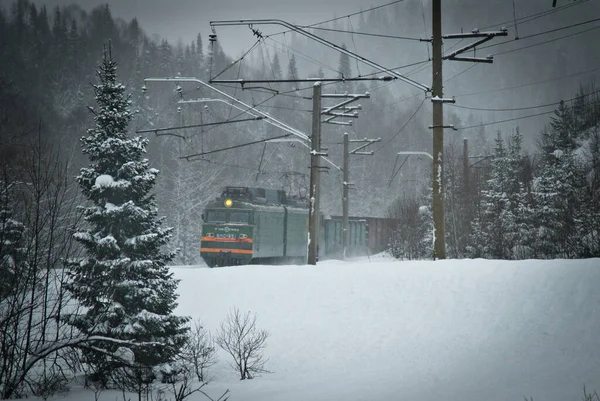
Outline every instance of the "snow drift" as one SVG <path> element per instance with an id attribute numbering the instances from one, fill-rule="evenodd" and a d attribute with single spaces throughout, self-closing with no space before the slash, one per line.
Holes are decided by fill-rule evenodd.
<path id="1" fill-rule="evenodd" d="M 437 401 L 444 399 L 467 401 L 521 400 L 525 397 L 549 401 L 581 400 L 583 385 L 600 390 L 600 260 L 505 261 L 453 260 L 430 262 L 400 262 L 379 258 L 351 262 L 329 261 L 313 266 L 244 266 L 214 269 L 187 267 L 172 268 L 180 282 L 178 313 L 200 318 L 208 329 L 215 331 L 233 306 L 257 313 L 257 326 L 272 332 L 266 352 L 270 360 L 265 367 L 274 373 L 241 383 L 229 368 L 225 354 L 220 354 L 221 362 L 211 370 L 216 380 L 209 386 L 215 394 L 226 387 L 232 390 L 231 400 L 390 400 Z"/>

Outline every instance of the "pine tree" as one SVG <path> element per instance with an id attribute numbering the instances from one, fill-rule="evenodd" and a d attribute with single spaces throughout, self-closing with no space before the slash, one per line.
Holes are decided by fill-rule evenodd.
<path id="1" fill-rule="evenodd" d="M 279 54 L 275 53 L 273 60 L 271 64 L 272 78 L 275 79 L 282 79 L 282 73 L 281 66 L 278 55 Z"/>
<path id="2" fill-rule="evenodd" d="M 338 72 L 339 73 L 338 78 L 351 78 L 352 72 L 351 73 L 350 59 L 347 54 L 341 53 L 339 61 Z M 340 84 L 340 88 L 342 92 L 346 92 L 351 93 L 353 88 L 351 81 L 345 81 Z M 342 45 L 342 49 L 346 50 L 346 46 Z"/>
<path id="3" fill-rule="evenodd" d="M 543 142 L 547 145 L 544 149 L 546 153 L 550 153 L 558 149 L 562 151 L 569 150 L 573 150 L 576 146 L 575 122 L 572 110 L 562 101 L 561 101 L 558 108 L 555 112 L 555 116 L 552 117 L 551 128 L 552 129 L 546 132 L 551 136 Z"/>
<path id="4" fill-rule="evenodd" d="M 204 58 L 202 37 L 200 33 L 197 35 L 196 46 L 196 59 L 195 63 L 194 76 L 198 76 L 200 79 L 204 78 L 200 75 L 203 73 Z"/>
<path id="5" fill-rule="evenodd" d="M 509 189 L 511 168 L 506 147 L 499 131 L 495 142 L 494 157 L 492 163 L 492 178 L 487 181 L 487 189 L 482 192 L 482 199 L 480 215 L 476 218 L 473 224 L 473 233 L 471 237 L 470 256 L 475 257 L 506 259 L 510 258 L 511 240 L 511 232 L 513 228 L 515 219 L 511 208 L 508 195 Z"/>
<path id="6" fill-rule="evenodd" d="M 71 283 L 68 288 L 74 298 L 86 309 L 83 313 L 69 315 L 68 320 L 83 336 L 96 335 L 130 341 L 140 344 L 130 346 L 126 353 L 115 343 L 95 340 L 83 355 L 93 370 L 93 377 L 105 384 L 124 372 L 149 372 L 151 367 L 171 361 L 185 340 L 187 318 L 177 317 L 172 314 L 176 306 L 176 282 L 166 265 L 173 257 L 173 253 L 163 253 L 160 248 L 168 242 L 171 236 L 171 228 L 161 228 L 154 197 L 151 193 L 158 171 L 149 167 L 148 159 L 143 158 L 149 139 L 140 137 L 129 138 L 125 132 L 132 117 L 129 97 L 125 95 L 125 87 L 116 81 L 116 63 L 111 59 L 110 50 L 105 53 L 97 74 L 100 82 L 93 86 L 98 107 L 95 111 L 95 125 L 82 140 L 83 152 L 88 155 L 91 164 L 80 171 L 77 180 L 83 193 L 92 205 L 82 208 L 87 227 L 76 232 L 75 238 L 85 249 L 87 257 L 69 262 Z M 121 359 L 110 357 L 118 353 L 133 356 L 135 369 L 117 369 L 131 365 Z"/>
<path id="7" fill-rule="evenodd" d="M 295 57 L 296 56 L 292 55 L 289 61 L 288 67 L 287 78 L 291 80 L 298 79 L 299 75 Z M 290 85 L 290 89 L 293 89 L 298 87 L 298 83 L 291 83 Z"/>
<path id="8" fill-rule="evenodd" d="M 10 183 L 5 179 L 0 181 L 0 275 L 2 279 L 0 283 L 0 300 L 6 300 L 15 288 L 14 281 L 18 278 L 21 267 L 26 263 L 25 246 L 25 227 L 21 222 L 14 219 L 13 212 L 12 191 L 14 183 Z"/>
<path id="9" fill-rule="evenodd" d="M 578 195 L 578 189 L 582 187 L 581 178 L 581 173 L 578 168 L 572 152 L 557 149 L 553 153 L 545 155 L 539 176 L 534 179 L 534 198 L 536 202 L 535 217 L 537 235 L 536 240 L 539 256 L 549 258 L 572 257 L 579 255 L 581 244 L 577 236 L 577 231 L 581 210 Z"/>
<path id="10" fill-rule="evenodd" d="M 172 49 L 170 45 L 167 40 L 163 39 L 159 47 L 159 74 L 162 76 L 169 76 L 174 74 L 172 74 L 174 63 L 174 58 Z"/>

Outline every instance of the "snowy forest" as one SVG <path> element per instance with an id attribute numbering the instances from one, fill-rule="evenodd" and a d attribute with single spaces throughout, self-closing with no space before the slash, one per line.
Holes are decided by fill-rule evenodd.
<path id="1" fill-rule="evenodd" d="M 86 385 L 99 390 L 112 385 L 142 394 L 158 376 L 171 386 L 176 400 L 202 389 L 189 387 L 189 380 L 202 378 L 213 362 L 215 345 L 234 350 L 225 325 L 213 343 L 199 324 L 190 329 L 188 318 L 174 316 L 177 282 L 167 266 L 198 264 L 202 209 L 226 184 L 283 188 L 289 193 L 307 197 L 309 152 L 294 142 L 266 143 L 264 139 L 280 135 L 274 127 L 255 121 L 241 121 L 245 116 L 231 106 L 205 100 L 216 95 L 190 84 L 144 84 L 146 77 L 238 78 L 243 70 L 244 78 L 350 77 L 362 73 L 347 56 L 334 57 L 332 70 L 300 60 L 289 49 L 307 46 L 292 34 L 288 45 L 242 58 L 231 56 L 218 43 L 200 34 L 190 43 L 173 43 L 148 35 L 136 20 L 126 21 L 113 17 L 107 5 L 88 12 L 75 5 L 47 9 L 24 0 L 16 0 L 0 12 L 0 336 L 1 344 L 0 399 L 18 398 L 33 394 L 43 397 L 66 390 L 65 370 L 89 369 Z M 600 91 L 591 80 L 572 87 L 571 96 L 558 104 L 539 131 L 525 138 L 516 122 L 511 131 L 486 130 L 474 110 L 465 120 L 448 108 L 446 119 L 457 125 L 476 125 L 446 140 L 444 188 L 447 250 L 449 258 L 540 259 L 600 257 Z M 378 157 L 358 156 L 351 161 L 351 215 L 393 218 L 396 226 L 388 250 L 397 259 L 426 259 L 432 257 L 431 178 L 429 161 L 414 156 L 395 159 L 398 149 L 429 150 L 428 119 L 412 119 L 426 99 L 416 97 L 400 99 L 385 82 L 338 82 L 324 87 L 331 93 L 371 93 L 362 103 L 363 117 L 349 130 L 353 138 L 381 137 L 382 142 L 372 145 Z M 245 88 L 223 85 L 223 90 L 252 105 L 258 105 L 292 126 L 310 134 L 310 84 L 287 83 L 280 87 Z M 323 177 L 322 211 L 329 215 L 341 214 L 342 173 L 331 168 Z M 342 127 L 327 127 L 323 140 L 331 159 L 340 164 Z M 355 28 L 392 30 L 395 16 L 372 11 Z M 243 380 L 266 370 L 259 354 L 251 365 L 238 365 Z M 235 312 L 227 322 L 255 330 L 253 317 Z M 269 332 L 257 330 L 255 347 L 261 350 Z M 389 145 L 408 127 L 401 148 Z M 337 42 L 335 22 L 323 36 Z M 391 106 L 405 100 L 408 107 L 393 113 Z M 192 126 L 163 132 L 158 128 Z M 258 145 L 223 150 L 250 142 Z"/>

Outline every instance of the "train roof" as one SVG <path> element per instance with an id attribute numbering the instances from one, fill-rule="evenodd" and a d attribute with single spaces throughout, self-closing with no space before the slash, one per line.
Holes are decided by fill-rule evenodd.
<path id="1" fill-rule="evenodd" d="M 225 201 L 226 199 L 230 199 L 235 202 L 240 202 L 247 203 L 254 206 L 258 205 L 273 206 L 287 206 L 297 208 L 308 208 L 308 202 L 304 200 L 293 197 L 288 197 L 284 190 L 255 187 L 242 187 L 228 186 L 223 188 L 221 195 L 214 201 Z"/>

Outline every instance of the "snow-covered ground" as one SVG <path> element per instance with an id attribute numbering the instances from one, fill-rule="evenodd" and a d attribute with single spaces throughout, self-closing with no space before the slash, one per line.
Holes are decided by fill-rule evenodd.
<path id="1" fill-rule="evenodd" d="M 600 259 L 579 260 L 523 261 L 452 260 L 440 261 L 400 262 L 381 257 L 347 261 L 323 261 L 316 266 L 244 266 L 225 268 L 173 267 L 176 277 L 181 280 L 178 313 L 201 318 L 206 327 L 214 331 L 233 306 L 256 313 L 258 326 L 271 332 L 266 353 L 270 359 L 265 367 L 274 372 L 249 381 L 239 381 L 228 365 L 229 360 L 223 352 L 219 354 L 221 361 L 211 369 L 214 380 L 206 389 L 212 396 L 231 389 L 231 401 L 308 400 L 519 401 L 527 397 L 547 401 L 581 401 L 583 386 L 600 390 Z M 93 400 L 93 394 L 75 390 L 67 397 Z M 100 398 L 113 401 L 119 394 L 107 392 Z M 201 396 L 193 395 L 191 400 L 203 400 Z"/>

